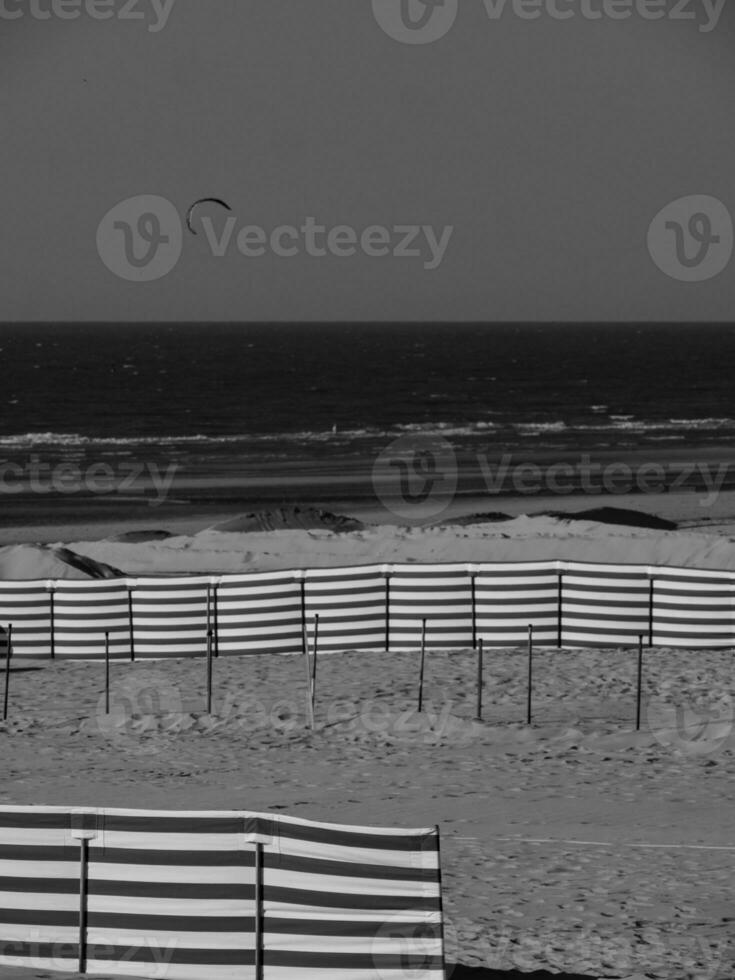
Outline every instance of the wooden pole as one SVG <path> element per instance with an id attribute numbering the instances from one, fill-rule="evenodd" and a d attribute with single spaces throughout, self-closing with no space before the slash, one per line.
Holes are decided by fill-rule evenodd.
<path id="1" fill-rule="evenodd" d="M 442 976 L 445 980 L 449 980 L 450 974 L 446 959 L 446 943 L 445 928 L 444 924 L 445 920 L 443 896 L 442 866 L 441 847 L 441 835 L 439 825 L 436 825 L 437 853 L 438 877 L 439 913 L 439 921 L 440 939 L 442 954 Z"/>
<path id="2" fill-rule="evenodd" d="M 308 643 L 306 613 L 306 593 L 305 572 L 301 572 L 300 585 L 300 600 L 301 616 L 302 638 L 302 652 L 308 655 Z"/>
<path id="3" fill-rule="evenodd" d="M 484 639 L 481 637 L 478 643 L 477 679 L 477 712 L 476 714 L 477 720 L 482 721 L 483 680 Z"/>
<path id="4" fill-rule="evenodd" d="M 530 727 L 532 723 L 532 697 L 533 675 L 533 626 L 529 624 L 528 631 L 528 682 L 527 705 L 527 723 Z"/>
<path id="5" fill-rule="evenodd" d="M 214 643 L 214 654 L 215 658 L 219 658 L 219 641 L 218 618 L 218 590 L 219 586 L 216 583 L 213 587 L 213 609 L 212 607 L 213 619 Z"/>
<path id="6" fill-rule="evenodd" d="M 10 664 L 12 653 L 12 624 L 9 624 L 7 632 L 7 639 L 5 671 L 5 685 L 4 696 L 3 721 L 7 720 L 8 714 L 9 684 L 10 668 Z"/>
<path id="7" fill-rule="evenodd" d="M 385 605 L 385 651 L 388 652 L 390 645 L 390 602 L 391 598 L 390 579 L 390 573 L 386 572 L 385 575 L 386 586 Z"/>
<path id="8" fill-rule="evenodd" d="M 264 907 L 263 884 L 263 845 L 258 842 L 255 846 L 255 980 L 263 980 L 264 974 L 264 928 L 263 913 Z"/>
<path id="9" fill-rule="evenodd" d="M 654 613 L 655 579 L 651 576 L 649 583 L 649 600 L 648 621 L 649 647 L 653 647 L 654 633 Z"/>
<path id="10" fill-rule="evenodd" d="M 132 589 L 128 589 L 128 607 L 129 627 L 130 649 L 130 661 L 135 663 L 135 647 L 134 624 L 133 594 Z"/>
<path id="11" fill-rule="evenodd" d="M 311 730 L 315 728 L 314 715 L 313 688 L 309 649 L 308 631 L 306 625 L 304 625 L 303 632 L 304 661 L 306 670 L 307 690 L 307 709 L 308 719 Z"/>
<path id="12" fill-rule="evenodd" d="M 110 714 L 110 647 L 109 632 L 105 632 L 105 713 Z"/>
<path id="13" fill-rule="evenodd" d="M 51 659 L 55 659 L 55 592 L 52 587 L 49 591 L 49 606 L 50 628 L 50 653 Z"/>
<path id="14" fill-rule="evenodd" d="M 561 649 L 563 638 L 563 576 L 560 572 L 558 576 L 557 616 L 558 620 L 557 641 L 557 647 Z"/>
<path id="15" fill-rule="evenodd" d="M 89 841 L 85 836 L 80 839 L 80 892 L 79 915 L 78 962 L 78 971 L 81 975 L 86 973 L 87 948 L 86 950 L 87 926 L 88 849 Z"/>
<path id="16" fill-rule="evenodd" d="M 207 633 L 207 713 L 212 714 L 212 681 L 213 635 L 211 628 Z"/>
<path id="17" fill-rule="evenodd" d="M 422 621 L 421 650 L 419 687 L 418 706 L 418 712 L 421 713 L 423 708 L 423 698 L 424 680 L 425 664 L 426 644 L 427 620 L 425 617 Z"/>
<path id="18" fill-rule="evenodd" d="M 476 604 L 476 574 L 471 574 L 471 598 L 472 620 L 472 648 L 476 650 L 477 644 L 477 627 Z"/>
<path id="19" fill-rule="evenodd" d="M 641 713 L 642 689 L 643 648 L 643 636 L 639 635 L 637 673 L 637 695 L 636 718 L 636 731 L 640 731 Z"/>

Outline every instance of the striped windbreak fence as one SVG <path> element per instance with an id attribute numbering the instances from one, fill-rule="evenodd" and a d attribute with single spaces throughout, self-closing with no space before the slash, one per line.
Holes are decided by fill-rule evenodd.
<path id="1" fill-rule="evenodd" d="M 438 828 L 407 830 L 344 826 L 241 811 L 195 812 L 0 806 L 0 966 L 136 976 L 162 980 L 391 980 L 445 980 Z"/>
<path id="2" fill-rule="evenodd" d="M 641 635 L 647 645 L 698 647 L 735 647 L 735 572 L 636 565 L 557 561 L 374 565 L 217 576 L 129 578 L 86 581 L 0 582 L 0 654 L 7 648 L 7 629 L 12 624 L 13 654 L 29 658 L 98 658 L 104 656 L 104 635 L 108 632 L 111 656 L 134 659 L 205 655 L 210 635 L 215 654 L 301 653 L 318 620 L 319 650 L 414 650 L 420 643 L 424 619 L 428 646 L 438 648 L 474 647 L 481 638 L 487 646 L 510 646 L 523 642 L 531 625 L 537 644 L 563 647 L 635 645 Z"/>

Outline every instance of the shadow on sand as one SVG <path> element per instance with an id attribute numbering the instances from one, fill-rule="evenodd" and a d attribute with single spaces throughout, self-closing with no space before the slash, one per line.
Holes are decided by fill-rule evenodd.
<path id="1" fill-rule="evenodd" d="M 447 980 L 591 980 L 590 975 L 552 973 L 545 970 L 530 972 L 523 972 L 516 970 L 497 970 L 484 967 L 474 967 L 449 963 L 447 967 Z"/>

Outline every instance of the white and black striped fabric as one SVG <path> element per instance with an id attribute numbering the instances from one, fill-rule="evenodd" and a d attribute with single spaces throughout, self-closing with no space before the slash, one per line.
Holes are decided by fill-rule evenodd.
<path id="1" fill-rule="evenodd" d="M 653 614 L 652 631 L 654 645 L 671 646 L 729 647 L 735 645 L 735 576 L 731 573 L 670 568 L 651 569 L 653 597 Z"/>
<path id="2" fill-rule="evenodd" d="M 114 580 L 0 583 L 0 656 L 7 647 L 7 628 L 12 624 L 13 655 L 26 658 L 103 658 L 107 632 L 112 658 L 153 658 L 205 656 L 210 631 L 215 654 L 301 653 L 306 635 L 314 638 L 318 616 L 319 650 L 413 650 L 420 644 L 424 618 L 429 648 L 473 647 L 481 637 L 488 646 L 502 647 L 524 643 L 531 625 L 537 644 L 560 646 L 635 645 L 642 635 L 646 644 L 694 647 L 735 646 L 735 572 L 619 564 L 545 561 L 465 564 L 392 564 L 217 576 L 130 578 Z"/>
<path id="3" fill-rule="evenodd" d="M 557 644 L 559 634 L 559 616 L 560 562 L 544 562 L 504 563 L 478 565 L 475 580 L 477 632 L 487 645 L 500 647 L 518 644 L 526 639 L 529 626 L 533 626 L 535 639 L 540 643 Z"/>
<path id="4" fill-rule="evenodd" d="M 1 582 L 0 587 L 0 652 L 4 656 L 7 649 L 7 625 L 12 624 L 13 628 L 12 645 L 13 653 L 21 656 L 33 658 L 46 658 L 52 655 L 51 642 L 52 594 L 51 589 L 54 583 L 40 582 Z"/>
<path id="5" fill-rule="evenodd" d="M 133 639 L 136 658 L 157 658 L 189 656 L 201 656 L 206 654 L 208 630 L 211 624 L 208 620 L 208 605 L 210 593 L 210 579 L 206 577 L 176 578 L 144 578 L 135 580 L 131 592 L 133 611 Z"/>
<path id="6" fill-rule="evenodd" d="M 438 829 L 405 830 L 342 826 L 247 812 L 175 812 L 43 807 L 0 807 L 0 966 L 16 966 L 178 980 L 400 980 L 444 980 L 443 932 Z"/>
<path id="7" fill-rule="evenodd" d="M 304 580 L 305 612 L 309 636 L 313 637 L 318 615 L 318 645 L 320 650 L 379 649 L 384 645 L 386 638 L 386 576 L 379 567 L 357 567 L 314 569 L 306 574 Z"/>
<path id="8" fill-rule="evenodd" d="M 600 565 L 585 563 L 576 563 L 566 569 L 561 576 L 561 599 L 562 617 L 561 646 L 596 646 L 635 645 L 640 635 L 649 643 L 649 624 L 650 580 L 647 567 L 630 565 Z"/>
<path id="9" fill-rule="evenodd" d="M 389 630 L 390 648 L 409 649 L 420 644 L 423 620 L 426 619 L 426 638 L 429 645 L 446 648 L 471 646 L 473 641 L 472 583 L 466 565 L 451 564 L 436 566 L 410 564 L 392 566 L 390 576 L 390 611 Z"/>
<path id="10" fill-rule="evenodd" d="M 302 611 L 301 588 L 292 571 L 236 576 L 224 576 L 212 586 L 212 603 L 217 649 L 220 655 L 269 652 L 278 653 L 300 653 L 302 646 Z"/>
<path id="11" fill-rule="evenodd" d="M 106 579 L 89 581 L 60 581 L 53 583 L 51 598 L 53 605 L 53 647 L 55 656 L 61 658 L 74 658 L 97 659 L 105 656 L 104 637 L 107 631 L 110 635 L 110 650 L 113 657 L 130 656 L 130 600 L 132 589 L 126 580 Z M 16 629 L 13 623 L 13 653 L 21 652 L 16 649 Z M 0 589 L 2 595 L 4 584 Z"/>

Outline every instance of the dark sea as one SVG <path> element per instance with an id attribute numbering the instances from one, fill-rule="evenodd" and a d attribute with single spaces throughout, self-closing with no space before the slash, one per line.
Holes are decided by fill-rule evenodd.
<path id="1" fill-rule="evenodd" d="M 720 325 L 305 325 L 86 325 L 12 325 L 0 327 L 1 378 L 0 450 L 96 445 L 112 448 L 144 444 L 223 451 L 262 458 L 361 452 L 407 432 L 439 431 L 459 446 L 480 444 L 505 447 L 626 446 L 666 442 L 683 444 L 726 443 L 735 437 L 735 327 Z"/>
<path id="2" fill-rule="evenodd" d="M 368 463 L 399 437 L 440 434 L 460 454 L 511 452 L 538 459 L 582 453 L 666 453 L 673 458 L 685 451 L 708 449 L 724 456 L 735 443 L 735 328 L 724 325 L 463 325 L 449 324 L 211 325 L 15 325 L 1 326 L 0 465 L 67 461 L 86 468 L 99 461 L 118 467 L 127 459 L 176 464 L 182 504 L 191 499 L 244 502 L 255 497 L 235 489 L 242 474 L 311 471 L 337 472 Z M 35 495 L 33 507 L 52 506 Z M 6 511 L 12 502 L 9 490 L 3 501 Z"/>

